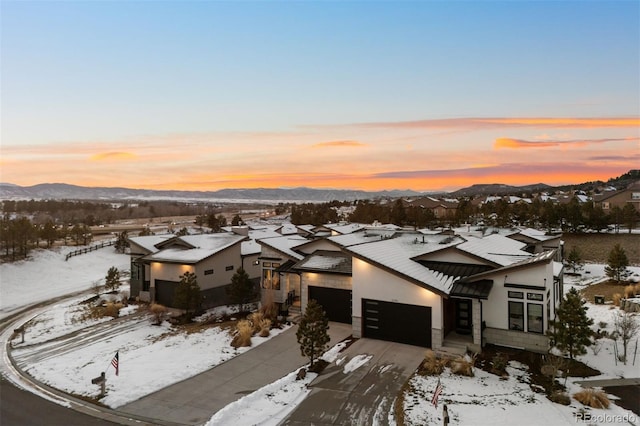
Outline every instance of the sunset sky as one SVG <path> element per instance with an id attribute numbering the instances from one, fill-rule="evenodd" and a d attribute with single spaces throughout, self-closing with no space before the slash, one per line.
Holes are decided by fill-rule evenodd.
<path id="1" fill-rule="evenodd" d="M 356 1 L 262 2 L 1 1 L 0 181 L 26 186 L 54 181 L 79 185 L 159 189 L 215 190 L 225 188 L 296 187 L 365 189 L 454 190 L 477 183 L 568 184 L 618 176 L 640 166 L 640 1 L 627 1 Z"/>

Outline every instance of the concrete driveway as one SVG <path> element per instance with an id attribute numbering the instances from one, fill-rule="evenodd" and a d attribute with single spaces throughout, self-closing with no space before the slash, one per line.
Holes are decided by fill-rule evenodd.
<path id="1" fill-rule="evenodd" d="M 403 384 L 415 371 L 424 357 L 425 348 L 369 339 L 359 339 L 340 355 L 347 357 L 340 365 L 332 364 L 311 384 L 312 392 L 282 424 L 287 425 L 354 425 L 389 424 L 388 416 L 393 407 L 393 403 Z M 365 364 L 353 371 L 345 373 L 345 367 L 349 365 L 350 360 L 361 360 L 366 356 L 370 358 Z"/>
<path id="2" fill-rule="evenodd" d="M 133 402 L 117 408 L 121 412 L 178 423 L 195 425 L 205 423 L 218 411 L 241 397 L 277 380 L 308 363 L 308 358 L 302 357 L 296 337 L 297 325 L 250 350 L 205 372 L 156 392 Z M 334 345 L 352 335 L 352 330 L 350 325 L 331 322 L 329 333 L 331 340 L 329 345 Z"/>

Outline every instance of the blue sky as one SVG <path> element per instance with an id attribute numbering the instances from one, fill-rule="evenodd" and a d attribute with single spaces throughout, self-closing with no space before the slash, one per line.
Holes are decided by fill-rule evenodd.
<path id="1" fill-rule="evenodd" d="M 577 146 L 570 156 L 573 166 L 608 152 L 618 152 L 618 161 L 590 165 L 597 178 L 623 173 L 638 162 L 638 125 L 606 126 L 523 126 L 507 129 L 441 128 L 419 131 L 363 124 L 486 117 L 635 118 L 640 114 L 640 3 L 636 1 L 371 2 L 1 2 L 2 180 L 26 185 L 55 180 L 103 186 L 127 174 L 129 181 L 117 185 L 150 187 L 159 182 L 149 164 L 154 161 L 158 175 L 181 174 L 158 185 L 196 188 L 238 186 L 286 185 L 287 178 L 309 186 L 384 187 L 401 182 L 371 184 L 371 173 L 462 171 L 489 165 L 523 164 L 522 177 L 531 176 L 533 164 L 562 166 L 557 152 L 542 145 L 511 164 L 512 156 L 496 154 L 495 141 L 501 138 L 565 141 L 614 139 L 618 142 L 592 143 Z M 210 152 L 179 163 L 171 162 L 172 153 L 186 150 Z M 303 148 L 337 140 L 357 143 L 320 145 L 334 151 L 308 154 Z M 393 162 L 392 146 L 408 148 L 415 153 Z M 93 162 L 91 169 L 74 168 L 72 159 L 110 159 Z M 295 158 L 285 158 L 285 169 L 263 168 L 265 162 L 278 162 L 295 151 Z M 206 174 L 203 161 L 219 165 L 223 172 Z M 21 174 L 26 162 L 35 166 L 37 173 Z M 416 181 L 414 189 L 430 189 L 428 180 Z M 370 167 L 350 166 L 365 157 Z M 474 151 L 475 163 L 459 154 Z M 230 143 L 240 153 L 237 158 L 228 153 Z M 82 145 L 84 157 L 71 156 Z M 424 158 L 414 165 L 406 160 L 410 158 Z M 556 178 L 567 180 L 567 168 Z M 292 167 L 302 157 L 303 168 Z M 504 176 L 494 171 L 486 179 Z M 130 173 L 148 167 L 146 174 Z M 276 183 L 280 169 L 284 183 Z M 479 174 L 468 174 L 474 183 Z M 429 163 L 430 153 L 439 160 Z M 186 173 L 198 168 L 198 176 Z M 100 176 L 89 176 L 97 168 Z"/>

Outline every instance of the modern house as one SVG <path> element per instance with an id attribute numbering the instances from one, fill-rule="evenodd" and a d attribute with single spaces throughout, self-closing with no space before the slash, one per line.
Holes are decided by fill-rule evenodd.
<path id="1" fill-rule="evenodd" d="M 301 239 L 264 239 L 257 242 L 264 248 L 261 255 L 263 296 L 286 307 L 299 299 L 302 312 L 310 299 L 315 299 L 325 308 L 330 320 L 351 323 L 354 336 L 389 340 L 437 349 L 448 345 L 452 340 L 464 342 L 465 347 L 476 350 L 489 343 L 544 352 L 549 348 L 545 333 L 562 297 L 562 265 L 556 258 L 560 238 L 543 238 L 530 231 L 513 234 L 516 238 L 532 240 L 522 241 L 496 233 L 482 238 L 432 233 L 385 231 L 376 232 L 366 231 L 332 236 L 309 241 Z"/>
<path id="2" fill-rule="evenodd" d="M 131 297 L 138 297 L 141 301 L 156 302 L 173 308 L 175 290 L 184 272 L 194 273 L 203 296 L 203 307 L 210 307 L 229 303 L 226 288 L 231 282 L 231 278 L 239 268 L 243 268 L 257 284 L 260 276 L 260 268 L 258 260 L 260 248 L 249 236 L 231 232 L 198 235 L 135 237 L 129 238 L 131 254 Z"/>

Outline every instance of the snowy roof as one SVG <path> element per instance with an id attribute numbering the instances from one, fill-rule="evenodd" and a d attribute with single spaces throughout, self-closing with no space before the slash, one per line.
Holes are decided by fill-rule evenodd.
<path id="1" fill-rule="evenodd" d="M 185 263 L 192 264 L 197 263 L 221 251 L 246 239 L 247 237 L 230 233 L 216 233 L 212 234 L 192 235 L 177 238 L 194 247 L 195 248 L 176 247 L 172 246 L 144 257 L 145 260 L 160 262 Z"/>
<path id="2" fill-rule="evenodd" d="M 303 259 L 305 256 L 292 250 L 293 248 L 308 242 L 310 240 L 298 235 L 291 235 L 289 236 L 282 236 L 259 239 L 258 243 L 269 247 L 291 258 L 299 260 Z"/>
<path id="3" fill-rule="evenodd" d="M 481 238 L 477 238 L 469 235 L 467 242 L 460 244 L 455 248 L 490 261 L 500 266 L 506 266 L 520 261 L 522 258 L 531 256 L 531 254 L 521 249 L 526 248 L 526 244 L 498 234 L 494 234 Z"/>
<path id="4" fill-rule="evenodd" d="M 265 228 L 263 229 L 255 229 L 257 230 L 250 229 L 248 233 L 249 238 L 256 240 L 273 237 L 278 237 L 282 235 L 272 229 Z"/>
<path id="5" fill-rule="evenodd" d="M 386 231 L 382 231 L 382 230 L 371 232 L 368 229 L 367 231 L 329 237 L 327 237 L 327 240 L 331 241 L 343 247 L 353 246 L 352 245 L 372 242 L 381 240 L 383 238 L 394 236 L 394 232 Z"/>
<path id="6" fill-rule="evenodd" d="M 346 250 L 356 256 L 378 264 L 408 278 L 415 283 L 440 293 L 447 294 L 457 277 L 449 277 L 439 272 L 430 270 L 411 258 L 442 249 L 455 243 L 444 245 L 429 238 L 425 243 L 421 242 L 422 235 L 411 233 L 397 236 L 397 237 L 364 244 L 349 246 Z"/>
<path id="7" fill-rule="evenodd" d="M 261 246 L 254 240 L 249 240 L 247 241 L 243 241 L 241 244 L 241 255 L 244 256 L 257 254 L 261 253 Z"/>
<path id="8" fill-rule="evenodd" d="M 360 231 L 366 227 L 365 225 L 357 223 L 350 223 L 348 224 L 341 223 L 337 224 L 328 224 L 324 226 L 329 229 L 342 235 Z"/>
<path id="9" fill-rule="evenodd" d="M 554 277 L 560 277 L 563 271 L 564 265 L 560 262 L 553 261 L 553 273 Z"/>
<path id="10" fill-rule="evenodd" d="M 559 238 L 561 235 L 548 235 L 543 231 L 538 230 L 531 228 L 526 228 L 519 231 L 512 235 L 520 234 L 529 237 L 538 241 L 544 241 Z"/>
<path id="11" fill-rule="evenodd" d="M 352 271 L 351 264 L 351 258 L 344 253 L 331 251 L 319 250 L 293 265 L 293 269 L 323 272 L 338 273 L 351 275 Z"/>
<path id="12" fill-rule="evenodd" d="M 134 243 L 151 253 L 157 252 L 159 249 L 154 246 L 169 239 L 175 236 L 172 234 L 164 234 L 162 235 L 156 235 L 144 236 L 132 237 L 128 238 L 129 241 Z"/>
<path id="13" fill-rule="evenodd" d="M 280 234 L 285 235 L 297 234 L 298 232 L 298 228 L 294 225 L 290 223 L 284 223 L 280 229 Z"/>

